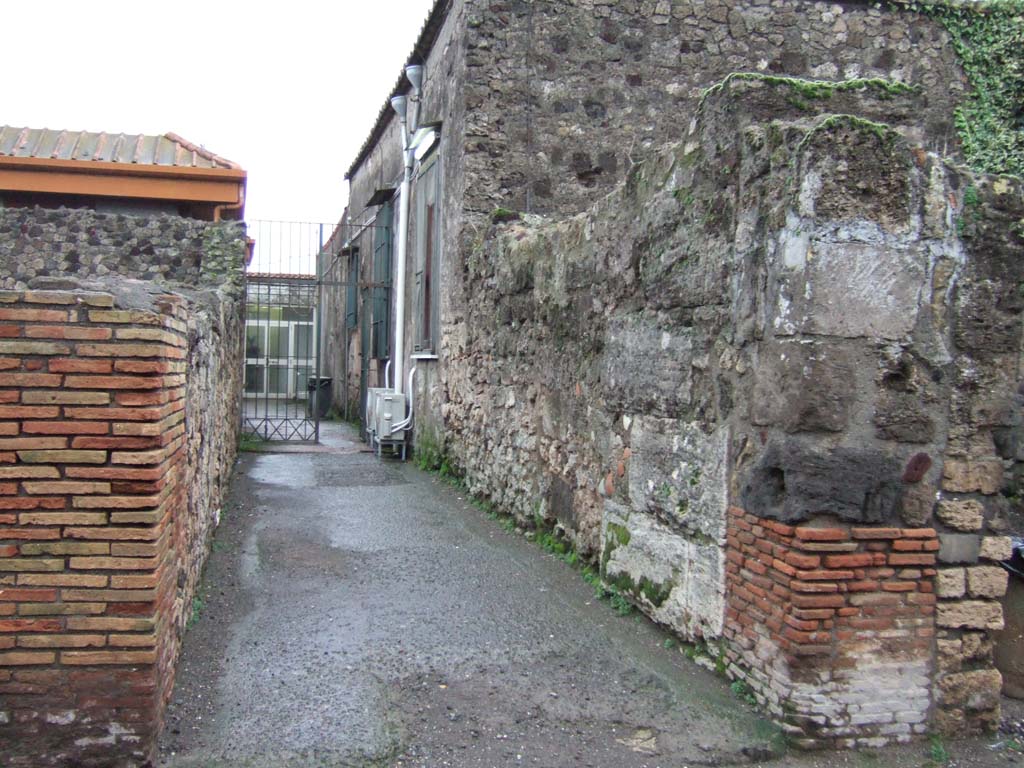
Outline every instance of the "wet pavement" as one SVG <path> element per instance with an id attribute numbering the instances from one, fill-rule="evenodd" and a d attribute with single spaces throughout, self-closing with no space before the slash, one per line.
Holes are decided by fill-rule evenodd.
<path id="1" fill-rule="evenodd" d="M 159 757 L 165 768 L 368 766 L 595 766 L 613 768 L 762 764 L 780 744 L 778 730 L 732 693 L 725 681 L 687 659 L 662 631 L 637 615 L 621 616 L 597 598 L 576 570 L 470 505 L 465 493 L 414 467 L 368 454 L 347 425 L 325 424 L 325 446 L 310 452 L 243 454 L 204 577 L 195 623 L 186 637 Z M 776 765 L 908 765 L 894 751 L 892 760 L 862 763 L 857 755 L 831 759 L 783 757 Z"/>

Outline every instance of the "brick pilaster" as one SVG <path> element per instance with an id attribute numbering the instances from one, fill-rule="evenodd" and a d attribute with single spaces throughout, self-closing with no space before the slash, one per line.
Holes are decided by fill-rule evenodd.
<path id="1" fill-rule="evenodd" d="M 729 642 L 726 653 L 729 675 L 746 680 L 761 703 L 780 719 L 803 746 L 875 746 L 894 741 L 904 741 L 928 731 L 936 600 L 934 593 L 935 561 L 939 545 L 934 529 L 882 528 L 810 523 L 792 526 L 750 515 L 741 509 L 731 508 L 727 542 L 727 608 L 724 635 Z"/>
<path id="2" fill-rule="evenodd" d="M 87 759 L 93 750 L 136 762 L 149 756 L 173 675 L 171 669 L 176 645 L 173 607 L 176 589 L 175 520 L 183 504 L 185 327 L 179 298 L 159 297 L 155 311 L 116 309 L 112 296 L 98 292 L 0 292 L 0 694 L 0 745 L 10 765 L 37 765 L 41 756 L 73 752 L 77 760 Z"/>

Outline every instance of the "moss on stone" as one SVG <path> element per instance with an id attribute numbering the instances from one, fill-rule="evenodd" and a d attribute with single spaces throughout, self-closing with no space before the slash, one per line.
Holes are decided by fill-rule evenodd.
<path id="1" fill-rule="evenodd" d="M 768 85 L 785 87 L 791 91 L 790 99 L 795 99 L 802 109 L 809 108 L 807 100 L 823 100 L 831 98 L 835 93 L 857 91 L 871 91 L 880 98 L 891 98 L 897 95 L 916 92 L 919 88 L 901 82 L 879 78 L 854 78 L 838 81 L 814 80 L 753 72 L 735 72 L 729 74 L 721 81 L 702 91 L 697 112 L 701 111 L 708 98 L 724 90 L 734 81 L 760 82 Z"/>
<path id="2" fill-rule="evenodd" d="M 519 212 L 499 206 L 494 209 L 491 214 L 491 219 L 492 223 L 496 224 L 520 220 L 521 216 Z"/>
<path id="3" fill-rule="evenodd" d="M 614 550 L 620 546 L 625 546 L 629 544 L 631 536 L 628 530 L 625 526 L 613 523 L 608 523 L 607 528 L 607 534 L 601 560 L 601 571 L 605 574 L 607 564 Z"/>
<path id="4" fill-rule="evenodd" d="M 671 582 L 661 583 L 656 582 L 646 577 L 642 577 L 639 586 L 640 592 L 647 600 L 650 603 L 656 607 L 660 607 L 668 598 L 671 593 L 674 586 Z"/>

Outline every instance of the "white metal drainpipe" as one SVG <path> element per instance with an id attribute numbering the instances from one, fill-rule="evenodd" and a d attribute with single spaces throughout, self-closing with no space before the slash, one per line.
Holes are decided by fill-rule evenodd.
<path id="1" fill-rule="evenodd" d="M 403 387 L 405 312 L 405 292 L 408 227 L 411 181 L 414 161 L 414 152 L 407 148 L 408 138 L 405 121 L 403 119 L 401 125 L 404 159 L 405 163 L 403 179 L 400 190 L 399 230 L 397 264 L 396 294 L 396 319 L 395 336 L 394 373 L 395 390 L 401 394 Z"/>
<path id="2" fill-rule="evenodd" d="M 416 154 L 410 145 L 418 124 L 423 65 L 406 65 L 405 74 L 412 87 L 410 96 L 398 95 L 392 97 L 391 104 L 400 121 L 404 164 L 404 173 L 400 192 L 399 231 L 396 290 L 395 369 L 395 391 L 399 393 L 403 391 L 405 311 L 405 286 L 410 196 L 411 182 Z"/>

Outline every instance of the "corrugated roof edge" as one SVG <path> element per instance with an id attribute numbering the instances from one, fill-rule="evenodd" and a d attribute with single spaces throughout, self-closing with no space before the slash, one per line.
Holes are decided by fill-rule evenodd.
<path id="1" fill-rule="evenodd" d="M 175 142 L 216 164 L 225 166 L 226 168 L 236 170 L 243 170 L 241 165 L 229 160 L 187 140 L 179 135 L 172 132 L 168 132 L 163 135 L 170 141 Z"/>
<path id="2" fill-rule="evenodd" d="M 349 180 L 366 158 L 373 147 L 382 136 L 390 119 L 392 111 L 390 104 L 391 97 L 408 91 L 409 87 L 404 75 L 405 66 L 415 63 L 422 63 L 431 49 L 451 7 L 452 0 L 436 0 L 423 26 L 412 51 L 408 57 L 392 89 L 379 112 L 374 126 L 345 175 L 345 180 Z"/>
<path id="3" fill-rule="evenodd" d="M 71 162 L 84 164 L 99 163 L 141 167 L 154 166 L 188 169 L 195 168 L 205 171 L 229 171 L 234 175 L 245 176 L 245 171 L 240 165 L 191 142 L 174 133 L 156 134 L 133 134 L 29 128 L 10 125 L 0 125 L 0 159 Z M 84 156 L 75 156 L 80 145 L 84 140 L 88 149 Z M 130 157 L 122 155 L 121 146 L 135 148 Z M 150 144 L 147 156 L 139 157 L 141 145 Z M 173 158 L 166 158 L 166 144 L 173 148 Z M 203 162 L 197 164 L 197 158 L 201 158 Z"/>

